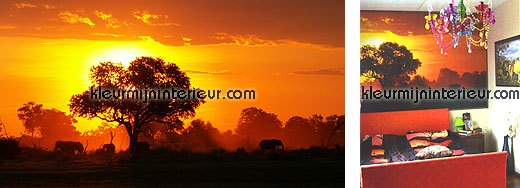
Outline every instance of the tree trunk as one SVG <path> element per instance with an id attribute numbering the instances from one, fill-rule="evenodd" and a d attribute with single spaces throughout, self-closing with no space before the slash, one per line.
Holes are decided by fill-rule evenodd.
<path id="1" fill-rule="evenodd" d="M 136 160 L 138 157 L 138 147 L 137 149 L 138 141 L 139 129 L 137 129 L 141 126 L 134 124 L 132 127 L 130 123 L 124 124 L 128 134 L 129 135 L 130 141 L 129 149 L 132 156 L 132 160 Z"/>
<path id="2" fill-rule="evenodd" d="M 135 153 L 136 155 L 137 149 L 136 145 L 137 147 L 138 137 L 138 132 L 136 131 L 137 132 L 129 133 L 130 141 L 130 147 L 129 145 L 130 152 L 134 155 Z"/>
<path id="3" fill-rule="evenodd" d="M 134 131 L 133 126 L 129 123 L 124 123 L 124 125 L 126 129 L 130 140 L 129 144 L 129 148 L 128 148 L 131 153 L 134 154 L 136 150 L 136 146 L 138 141 L 137 136 L 138 138 L 138 132 L 136 131 Z"/>
<path id="4" fill-rule="evenodd" d="M 385 89 L 388 87 L 385 85 L 386 83 L 384 79 L 380 78 L 381 79 L 377 79 L 379 82 L 382 88 Z"/>

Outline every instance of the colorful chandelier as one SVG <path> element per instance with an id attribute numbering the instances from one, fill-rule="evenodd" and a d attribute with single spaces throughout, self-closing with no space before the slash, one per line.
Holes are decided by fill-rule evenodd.
<path id="1" fill-rule="evenodd" d="M 470 6 L 466 6 L 463 0 L 461 0 L 457 6 L 454 6 L 454 0 L 452 0 L 448 7 L 440 10 L 439 14 L 432 14 L 432 8 L 431 3 L 428 7 L 428 15 L 425 16 L 426 22 L 425 28 L 432 31 L 435 37 L 437 44 L 441 49 L 441 54 L 447 55 L 448 48 L 452 46 L 455 48 L 459 45 L 459 39 L 465 37 L 468 49 L 468 53 L 472 53 L 471 45 L 487 49 L 487 39 L 488 37 L 490 24 L 495 24 L 494 11 L 491 10 L 491 0 L 486 4 L 483 2 L 476 6 L 469 0 L 471 4 Z M 478 40 L 473 38 L 473 33 L 478 31 Z M 452 40 L 451 41 L 445 40 L 447 35 L 451 36 Z"/>

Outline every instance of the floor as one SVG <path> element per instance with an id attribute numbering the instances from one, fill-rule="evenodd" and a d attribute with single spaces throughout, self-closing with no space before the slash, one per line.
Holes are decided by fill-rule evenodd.
<path id="1" fill-rule="evenodd" d="M 507 175 L 506 182 L 506 187 L 509 188 L 520 188 L 520 175 L 509 175 L 508 177 Z"/>

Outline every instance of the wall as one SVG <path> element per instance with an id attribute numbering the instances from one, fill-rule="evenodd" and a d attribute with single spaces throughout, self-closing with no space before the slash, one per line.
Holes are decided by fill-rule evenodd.
<path id="1" fill-rule="evenodd" d="M 508 132 L 508 126 L 507 119 L 509 115 L 519 117 L 520 115 L 520 100 L 489 100 L 489 109 L 450 110 L 450 130 L 456 130 L 452 125 L 456 117 L 461 117 L 463 113 L 467 112 L 471 113 L 471 117 L 475 122 L 477 124 L 481 126 L 486 133 L 486 151 L 501 151 L 503 144 L 503 138 Z M 494 42 L 505 39 L 513 36 L 520 35 L 520 0 L 509 0 L 493 8 L 495 12 L 496 24 L 491 25 L 488 40 L 488 50 L 487 54 L 488 70 L 488 89 L 493 90 L 503 90 L 520 89 L 517 87 L 496 87 L 495 78 L 495 55 Z M 520 136 L 513 140 L 513 145 L 520 146 Z M 520 147 L 515 151 L 515 156 L 520 156 Z M 515 162 L 516 164 L 520 164 L 520 157 L 516 157 Z M 520 172 L 520 165 L 517 165 L 515 171 Z"/>
<path id="2" fill-rule="evenodd" d="M 450 110 L 450 129 L 454 131 L 455 129 L 453 125 L 456 117 L 461 117 L 463 113 L 468 112 L 471 114 L 471 118 L 486 132 L 485 139 L 486 151 L 499 151 L 502 149 L 503 141 L 503 136 L 508 133 L 508 128 L 506 120 L 509 113 L 520 115 L 520 108 L 516 108 L 516 106 L 520 106 L 520 101 L 508 100 L 488 100 L 489 108 L 483 109 Z M 488 89 L 492 90 L 501 89 L 516 89 L 509 87 L 495 87 L 494 43 L 497 41 L 520 34 L 519 25 L 519 0 L 509 0 L 493 8 L 495 12 L 496 24 L 491 25 L 488 40 L 487 62 L 488 66 Z"/>
<path id="3" fill-rule="evenodd" d="M 494 8 L 495 12 L 496 24 L 491 26 L 488 41 L 488 61 L 488 89 L 493 90 L 502 89 L 500 90 L 520 89 L 517 87 L 496 87 L 495 78 L 495 54 L 494 42 L 514 36 L 515 36 L 520 34 L 519 26 L 520 24 L 520 14 L 519 16 L 520 5 L 519 0 L 509 0 Z M 503 144 L 503 138 L 508 132 L 508 127 L 507 118 L 510 112 L 514 116 L 520 116 L 520 100 L 489 100 L 488 117 L 488 123 L 487 138 L 489 151 L 501 151 Z M 519 156 L 515 158 L 515 163 L 520 164 L 520 148 L 515 150 L 515 156 Z M 520 147 L 519 139 L 518 137 L 514 139 L 513 144 Z M 514 169 L 518 172 L 520 172 L 519 165 Z"/>

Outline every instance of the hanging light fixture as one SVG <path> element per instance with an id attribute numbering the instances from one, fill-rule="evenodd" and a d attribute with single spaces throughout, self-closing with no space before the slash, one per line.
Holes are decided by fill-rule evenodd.
<path id="1" fill-rule="evenodd" d="M 448 47 L 456 48 L 459 44 L 459 39 L 465 37 L 468 49 L 468 53 L 472 53 L 471 45 L 487 49 L 487 39 L 488 37 L 490 24 L 495 24 L 494 11 L 491 10 L 492 2 L 489 0 L 487 5 L 483 2 L 476 6 L 469 0 L 471 5 L 467 9 L 463 0 L 461 0 L 456 7 L 454 0 L 452 0 L 448 7 L 440 10 L 438 14 L 433 14 L 431 4 L 428 5 L 428 14 L 425 18 L 426 22 L 425 28 L 432 31 L 435 37 L 437 44 L 441 48 L 440 52 L 447 56 Z M 445 40 L 447 35 L 451 36 L 452 40 L 451 41 Z M 473 33 L 478 31 L 478 37 L 473 38 Z"/>

